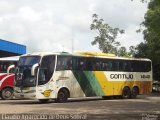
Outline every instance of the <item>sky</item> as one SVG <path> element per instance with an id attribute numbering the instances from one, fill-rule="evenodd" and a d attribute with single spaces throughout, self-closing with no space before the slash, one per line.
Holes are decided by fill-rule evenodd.
<path id="1" fill-rule="evenodd" d="M 27 47 L 27 53 L 45 51 L 60 52 L 64 51 L 68 52 L 83 51 L 89 51 L 100 52 L 97 45 L 93 46 L 92 47 L 91 43 L 97 35 L 95 31 L 90 31 L 90 25 L 92 22 L 92 16 L 94 13 L 98 14 L 100 18 L 104 19 L 105 23 L 106 23 L 113 27 L 118 27 L 121 29 L 125 30 L 125 34 L 120 35 L 116 38 L 122 45 L 129 49 L 129 46 L 136 45 L 143 41 L 143 35 L 140 33 L 137 34 L 136 31 L 139 28 L 140 24 L 144 19 L 144 15 L 147 10 L 147 3 L 142 3 L 138 0 L 130 1 L 132 0 L 0 0 L 0 39 L 2 39 L 26 45 Z"/>

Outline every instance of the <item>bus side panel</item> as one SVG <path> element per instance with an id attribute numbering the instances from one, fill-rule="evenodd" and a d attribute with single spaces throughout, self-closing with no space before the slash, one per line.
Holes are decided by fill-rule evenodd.
<path id="1" fill-rule="evenodd" d="M 95 75 L 93 71 L 72 71 L 76 79 L 83 91 L 87 97 L 96 96 L 104 96 L 105 94 L 100 84 Z"/>
<path id="2" fill-rule="evenodd" d="M 77 80 L 73 74 L 72 71 L 68 70 L 64 70 L 66 71 L 57 71 L 55 72 L 53 77 L 54 83 L 55 93 L 57 97 L 57 95 L 58 91 L 62 88 L 66 88 L 68 89 L 70 93 L 70 97 L 85 97 L 85 95 L 81 87 L 77 81 Z"/>
<path id="3" fill-rule="evenodd" d="M 14 83 L 14 74 L 10 75 L 7 75 L 1 79 L 2 85 L 1 83 L 0 90 L 1 90 L 6 87 L 13 87 Z"/>
<path id="4" fill-rule="evenodd" d="M 7 77 L 7 73 L 2 73 L 4 74 L 0 73 L 0 82 L 6 75 Z"/>
<path id="5" fill-rule="evenodd" d="M 122 95 L 123 88 L 126 86 L 128 86 L 131 91 L 133 87 L 136 86 L 139 88 L 139 93 L 142 94 L 147 94 L 151 92 L 151 80 L 143 80 L 139 78 L 141 77 L 134 77 L 134 79 L 110 79 L 110 74 L 132 74 L 135 76 L 139 76 L 142 74 L 138 73 L 127 73 L 113 72 L 95 71 L 77 71 L 65 70 L 63 71 L 56 71 L 53 76 L 54 84 L 54 89 L 52 88 L 55 92 L 54 94 L 57 94 L 59 90 L 63 87 L 65 87 L 69 90 L 70 94 L 70 97 L 82 97 L 101 96 L 105 96 Z"/>
<path id="6" fill-rule="evenodd" d="M 104 96 L 109 96 L 113 95 L 114 91 L 114 87 L 112 86 L 114 86 L 114 82 L 109 82 L 106 76 L 103 71 L 94 71 L 94 73 L 102 89 L 104 93 L 103 97 Z"/>
<path id="7" fill-rule="evenodd" d="M 102 89 L 105 94 L 105 96 L 120 95 L 122 95 L 123 88 L 126 86 L 128 86 L 131 91 L 133 87 L 136 86 L 139 88 L 139 94 L 146 94 L 151 93 L 152 87 L 152 83 L 151 79 L 141 79 L 141 77 L 140 77 L 142 73 L 122 73 L 127 75 L 132 74 L 133 74 L 134 78 L 132 79 L 112 79 L 110 78 L 110 74 L 121 74 L 117 72 L 113 73 L 115 72 L 107 72 L 99 71 L 95 71 L 94 73 L 98 81 L 101 86 Z M 145 73 L 148 74 L 152 74 L 150 73 Z"/>
<path id="8" fill-rule="evenodd" d="M 140 94 L 150 94 L 152 91 L 152 81 L 142 81 L 140 85 L 141 90 L 140 88 Z"/>

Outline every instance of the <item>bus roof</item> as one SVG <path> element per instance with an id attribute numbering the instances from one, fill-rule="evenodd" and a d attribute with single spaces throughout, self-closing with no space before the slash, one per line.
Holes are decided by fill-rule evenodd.
<path id="1" fill-rule="evenodd" d="M 78 55 L 86 57 L 86 56 L 89 57 L 103 58 L 117 59 L 128 60 L 139 60 L 148 61 L 152 61 L 150 59 L 146 58 L 141 58 L 127 57 L 121 57 L 117 56 L 114 54 L 105 53 L 95 52 L 77 52 L 76 55 Z"/>
<path id="2" fill-rule="evenodd" d="M 34 53 L 21 55 L 24 56 L 38 56 L 53 55 L 59 55 L 74 56 L 89 57 L 104 58 L 116 59 L 129 60 L 139 60 L 148 61 L 152 61 L 149 59 L 145 58 L 141 58 L 127 57 L 119 57 L 113 54 L 104 53 L 96 52 L 76 52 L 72 54 L 67 52 L 36 52 Z"/>
<path id="3" fill-rule="evenodd" d="M 6 57 L 0 58 L 0 61 L 18 61 L 20 57 L 21 56 L 13 56 L 11 57 Z"/>

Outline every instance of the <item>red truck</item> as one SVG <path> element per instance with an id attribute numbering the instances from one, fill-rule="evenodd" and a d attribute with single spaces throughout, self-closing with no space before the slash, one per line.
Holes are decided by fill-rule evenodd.
<path id="1" fill-rule="evenodd" d="M 0 58 L 0 97 L 5 100 L 6 99 L 11 99 L 13 98 L 13 94 L 14 78 L 14 72 L 9 72 L 11 73 L 7 74 L 8 67 L 11 65 L 16 65 L 19 59 L 19 56 L 13 56 L 15 57 L 10 57 Z"/>

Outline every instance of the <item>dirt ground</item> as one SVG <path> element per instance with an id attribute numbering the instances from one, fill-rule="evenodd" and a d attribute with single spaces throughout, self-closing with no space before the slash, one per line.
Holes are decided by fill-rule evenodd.
<path id="1" fill-rule="evenodd" d="M 156 94 L 148 95 L 144 96 L 144 95 L 140 96 L 139 95 L 137 99 L 128 99 L 108 98 L 104 100 L 105 99 L 99 98 L 95 98 L 75 99 L 71 99 L 66 103 L 55 103 L 54 101 L 50 101 L 50 102 L 46 104 L 42 104 L 40 103 L 36 100 L 0 100 L 0 119 L 6 120 L 11 118 L 8 117 L 13 117 L 13 115 L 20 115 L 21 119 L 27 120 L 32 119 L 51 119 L 55 120 L 60 119 L 72 119 L 77 120 L 86 119 L 99 120 L 97 119 L 104 120 L 133 120 L 148 120 L 152 119 L 156 120 L 160 119 L 160 93 L 154 93 Z M 38 116 L 40 117 L 36 117 L 36 115 Z"/>

